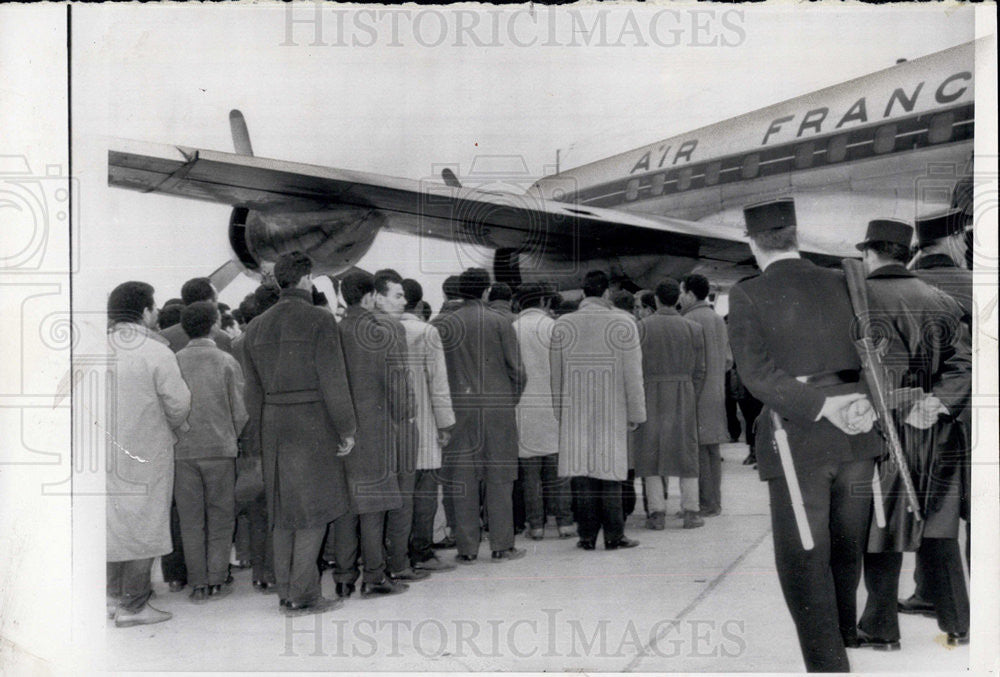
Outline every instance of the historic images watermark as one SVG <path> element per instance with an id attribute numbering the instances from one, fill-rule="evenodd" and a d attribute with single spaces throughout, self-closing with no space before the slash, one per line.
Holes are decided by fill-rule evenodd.
<path id="1" fill-rule="evenodd" d="M 627 620 L 603 618 L 572 618 L 562 609 L 545 608 L 531 616 L 515 619 L 365 619 L 356 621 L 319 615 L 285 619 L 285 637 L 283 657 L 400 658 L 416 654 L 424 658 L 537 658 L 596 659 L 629 657 L 678 658 L 730 658 L 742 656 L 747 648 L 745 619 L 657 619 Z"/>
<path id="2" fill-rule="evenodd" d="M 341 9 L 317 1 L 312 7 L 298 3 L 287 4 L 282 46 L 337 47 L 401 47 L 412 45 L 431 48 L 440 47 L 632 47 L 670 48 L 679 47 L 737 47 L 746 40 L 744 13 L 741 9 L 689 8 L 683 9 L 665 8 L 656 10 L 609 8 L 564 8 L 558 7 L 475 10 L 471 9 Z"/>

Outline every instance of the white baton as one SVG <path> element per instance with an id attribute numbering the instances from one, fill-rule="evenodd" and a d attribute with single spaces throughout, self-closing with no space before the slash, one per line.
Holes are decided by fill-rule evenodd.
<path id="1" fill-rule="evenodd" d="M 776 412 L 770 410 L 774 431 L 774 439 L 790 495 L 791 503 L 796 524 L 804 550 L 813 550 L 814 543 L 807 517 L 800 487 L 794 465 L 787 435 Z"/>
<path id="2" fill-rule="evenodd" d="M 880 529 L 884 529 L 886 525 L 886 519 L 878 465 L 874 464 L 872 486 L 876 524 Z"/>

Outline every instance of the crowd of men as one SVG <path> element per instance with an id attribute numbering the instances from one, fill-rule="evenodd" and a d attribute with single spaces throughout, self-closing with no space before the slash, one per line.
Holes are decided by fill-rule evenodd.
<path id="1" fill-rule="evenodd" d="M 274 287 L 262 285 L 231 312 L 206 278 L 191 279 L 158 314 L 150 285 L 126 281 L 108 297 L 109 340 L 116 371 L 115 451 L 108 475 L 108 613 L 118 627 L 154 623 L 171 618 L 149 604 L 151 562 L 162 556 L 163 575 L 173 592 L 188 586 L 192 603 L 207 602 L 231 593 L 230 554 L 235 534 L 238 556 L 252 567 L 254 589 L 276 594 L 283 615 L 329 612 L 358 591 L 361 598 L 405 593 L 409 584 L 477 561 L 485 534 L 493 563 L 520 559 L 516 534 L 542 540 L 550 515 L 559 538 L 574 538 L 583 551 L 634 548 L 623 527 L 636 502 L 634 480 L 641 479 L 647 529 L 666 529 L 666 480 L 679 477 L 682 527 L 696 529 L 723 510 L 719 445 L 739 434 L 736 404 L 742 409 L 751 456 L 769 487 L 777 571 L 809 671 L 848 671 L 846 647 L 899 648 L 898 611 L 935 615 L 952 644 L 968 642 L 968 599 L 958 542 L 959 516 L 968 522 L 971 281 L 963 263 L 965 216 L 956 210 L 917 222 L 918 260 L 908 269 L 914 228 L 898 220 L 873 220 L 862 244 L 864 308 L 844 272 L 814 265 L 798 255 L 792 202 L 779 200 L 745 209 L 750 245 L 762 273 L 731 288 L 728 324 L 710 304 L 710 280 L 694 273 L 635 294 L 613 289 L 606 272 L 587 273 L 581 302 L 567 301 L 546 283 L 507 286 L 474 267 L 444 282 L 445 303 L 434 318 L 419 283 L 388 269 L 371 274 L 356 268 L 339 279 L 336 309 L 312 284 L 312 261 L 299 251 L 284 255 L 273 266 Z M 896 600 L 903 551 L 918 552 L 918 590 L 909 600 Z M 870 595 L 859 624 L 854 597 L 863 572 Z M 879 345 L 881 360 L 874 369 L 858 346 L 864 337 Z M 897 433 L 908 468 L 887 451 L 888 425 Z M 332 568 L 337 600 L 321 596 L 320 575 Z M 445 539 L 433 541 L 439 505 L 447 524 Z M 439 555 L 455 547 L 454 563 Z"/>

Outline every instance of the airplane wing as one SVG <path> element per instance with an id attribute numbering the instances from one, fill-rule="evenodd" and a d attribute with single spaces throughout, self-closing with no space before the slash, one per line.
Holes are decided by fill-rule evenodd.
<path id="1" fill-rule="evenodd" d="M 443 239 L 461 238 L 494 247 L 524 246 L 526 242 L 549 253 L 570 251 L 582 256 L 601 255 L 605 249 L 621 255 L 633 249 L 640 253 L 652 253 L 662 247 L 670 253 L 692 254 L 736 261 L 749 256 L 741 228 L 576 205 L 524 194 L 493 192 L 429 181 L 414 180 L 229 153 L 173 146 L 124 142 L 109 151 L 109 185 L 145 192 L 153 192 L 253 209 L 265 213 L 290 213 L 342 206 L 371 208 L 388 215 L 387 229 Z"/>

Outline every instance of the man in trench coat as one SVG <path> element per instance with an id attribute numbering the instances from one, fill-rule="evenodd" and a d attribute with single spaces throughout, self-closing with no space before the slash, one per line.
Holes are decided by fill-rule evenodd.
<path id="1" fill-rule="evenodd" d="M 327 524 L 344 514 L 349 508 L 347 487 L 342 456 L 353 449 L 356 423 L 335 316 L 312 305 L 311 261 L 299 251 L 280 256 L 273 271 L 282 293 L 279 302 L 248 325 L 244 345 L 247 407 L 262 456 L 262 468 L 273 539 L 274 565 L 280 609 L 287 614 L 321 613 L 337 606 L 335 601 L 322 598 L 317 563 Z"/>

